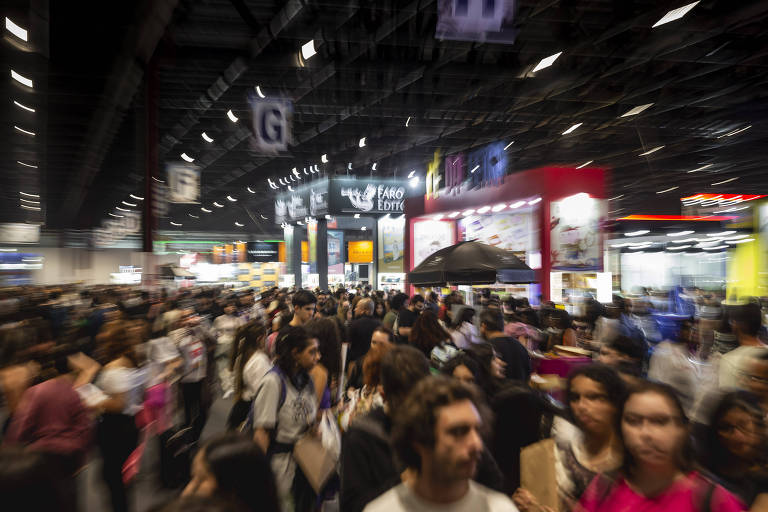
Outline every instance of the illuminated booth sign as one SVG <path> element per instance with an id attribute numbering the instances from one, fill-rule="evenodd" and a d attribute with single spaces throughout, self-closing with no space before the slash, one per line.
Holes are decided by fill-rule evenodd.
<path id="1" fill-rule="evenodd" d="M 247 242 L 247 262 L 275 262 L 279 261 L 279 244 L 276 242 Z"/>

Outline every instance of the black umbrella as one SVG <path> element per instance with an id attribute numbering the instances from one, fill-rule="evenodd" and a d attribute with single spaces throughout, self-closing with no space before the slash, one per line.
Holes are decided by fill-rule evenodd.
<path id="1" fill-rule="evenodd" d="M 511 252 L 475 241 L 467 241 L 439 250 L 428 257 L 408 274 L 409 283 L 416 286 L 436 286 L 448 283 L 455 285 L 490 284 L 498 282 L 505 283 L 527 283 L 536 282 L 534 271 L 524 263 Z"/>

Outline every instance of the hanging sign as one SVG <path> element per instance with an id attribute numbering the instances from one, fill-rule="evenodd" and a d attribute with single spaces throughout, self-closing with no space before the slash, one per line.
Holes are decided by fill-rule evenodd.
<path id="1" fill-rule="evenodd" d="M 174 162 L 166 164 L 166 171 L 168 182 L 168 201 L 172 203 L 192 204 L 196 204 L 200 202 L 200 169 L 196 166 L 180 162 Z"/>
<path id="2" fill-rule="evenodd" d="M 250 98 L 253 117 L 253 145 L 255 150 L 262 153 L 273 154 L 286 150 L 291 136 L 291 126 L 293 107 L 289 100 Z"/>
<path id="3" fill-rule="evenodd" d="M 408 192 L 406 187 L 402 181 L 390 180 L 375 178 L 336 178 L 330 181 L 330 211 L 337 213 L 404 213 L 404 201 Z"/>

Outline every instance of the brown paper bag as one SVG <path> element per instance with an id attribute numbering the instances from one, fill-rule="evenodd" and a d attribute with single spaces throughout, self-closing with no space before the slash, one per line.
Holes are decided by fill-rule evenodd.
<path id="1" fill-rule="evenodd" d="M 293 451 L 293 455 L 296 462 L 306 477 L 315 492 L 319 494 L 322 489 L 332 475 L 336 468 L 336 462 L 335 458 L 329 451 L 324 448 L 320 437 L 310 433 L 301 438 L 295 445 Z"/>
<path id="2" fill-rule="evenodd" d="M 527 489 L 538 501 L 540 505 L 550 507 L 556 512 L 560 512 L 560 507 L 555 470 L 555 441 L 551 439 L 546 439 L 522 449 L 520 454 L 521 476 L 521 486 Z"/>

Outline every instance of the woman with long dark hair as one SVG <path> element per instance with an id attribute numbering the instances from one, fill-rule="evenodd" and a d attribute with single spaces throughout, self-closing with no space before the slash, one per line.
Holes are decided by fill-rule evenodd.
<path id="1" fill-rule="evenodd" d="M 440 324 L 435 314 L 431 311 L 425 309 L 416 319 L 411 330 L 409 337 L 409 343 L 416 348 L 422 351 L 431 362 L 432 366 L 438 369 L 458 351 L 453 344 L 451 336 Z"/>
<path id="2" fill-rule="evenodd" d="M 337 394 L 341 372 L 341 341 L 338 327 L 336 321 L 330 318 L 315 318 L 305 326 L 311 337 L 317 338 L 320 360 L 310 372 L 315 387 L 320 411 L 330 408 Z"/>
<path id="3" fill-rule="evenodd" d="M 231 365 L 233 369 L 234 377 L 235 401 L 227 420 L 227 428 L 234 431 L 246 418 L 253 398 L 263 378 L 273 365 L 265 351 L 266 327 L 258 320 L 254 320 L 239 328 L 235 336 Z"/>

